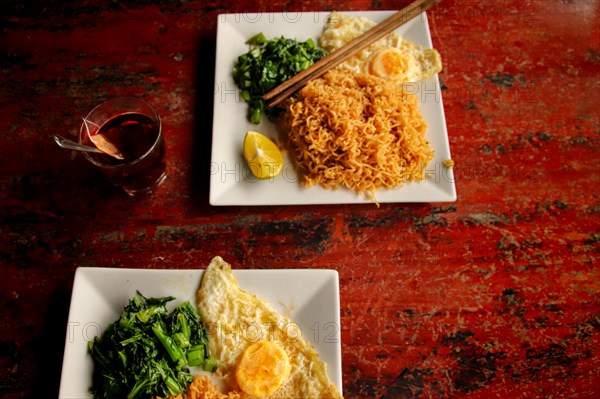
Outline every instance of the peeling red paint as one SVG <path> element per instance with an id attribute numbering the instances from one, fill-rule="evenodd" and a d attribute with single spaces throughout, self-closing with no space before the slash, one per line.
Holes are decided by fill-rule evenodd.
<path id="1" fill-rule="evenodd" d="M 71 286 L 75 267 L 199 268 L 218 254 L 238 268 L 332 268 L 340 273 L 344 394 L 349 398 L 594 398 L 600 396 L 600 273 L 599 269 L 600 203 L 598 70 L 600 63 L 600 9 L 596 0 L 467 2 L 445 0 L 428 14 L 433 42 L 443 57 L 442 88 L 458 194 L 457 203 L 270 207 L 210 207 L 207 202 L 216 25 L 218 13 L 329 10 L 395 9 L 409 1 L 306 1 L 299 5 L 280 1 L 166 1 L 106 2 L 94 0 L 68 2 L 7 2 L 0 18 L 0 271 L 0 394 L 4 399 L 56 396 Z M 124 197 L 78 156 L 56 148 L 49 137 L 56 133 L 75 138 L 81 116 L 101 100 L 119 94 L 144 95 L 162 114 L 168 150 L 168 180 L 153 197 L 135 200 Z"/>

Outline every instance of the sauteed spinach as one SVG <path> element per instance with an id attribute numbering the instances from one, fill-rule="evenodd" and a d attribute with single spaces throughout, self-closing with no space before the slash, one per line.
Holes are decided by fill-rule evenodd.
<path id="1" fill-rule="evenodd" d="M 95 397 L 104 399 L 125 398 L 129 399 L 140 398 L 165 397 L 184 392 L 193 379 L 188 366 L 198 366 L 208 371 L 213 371 L 217 368 L 214 358 L 209 355 L 207 331 L 195 309 L 187 301 L 168 312 L 166 304 L 174 300 L 173 296 L 158 298 L 146 298 L 138 292 L 136 297 L 131 298 L 118 319 L 109 325 L 100 337 L 96 337 L 88 343 L 88 349 L 94 361 L 94 370 L 92 391 Z"/>
<path id="2" fill-rule="evenodd" d="M 246 43 L 250 46 L 250 50 L 238 57 L 237 63 L 233 68 L 232 73 L 235 83 L 241 91 L 241 98 L 249 104 L 247 119 L 254 124 L 259 124 L 263 112 L 269 117 L 273 117 L 278 112 L 274 109 L 269 109 L 261 98 L 266 93 L 293 76 L 304 70 L 326 55 L 323 49 L 317 48 L 312 38 L 302 42 L 292 39 L 281 37 L 269 40 L 261 32 L 250 38 Z"/>

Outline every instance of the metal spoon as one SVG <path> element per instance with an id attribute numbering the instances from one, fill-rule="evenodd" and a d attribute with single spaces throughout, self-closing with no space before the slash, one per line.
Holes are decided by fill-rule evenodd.
<path id="1" fill-rule="evenodd" d="M 110 153 L 102 151 L 98 148 L 84 145 L 78 143 L 58 135 L 54 135 L 52 136 L 57 145 L 62 148 L 79 151 L 98 153 L 111 155 L 117 159 L 123 159 L 123 157 L 120 153 L 118 154 Z"/>

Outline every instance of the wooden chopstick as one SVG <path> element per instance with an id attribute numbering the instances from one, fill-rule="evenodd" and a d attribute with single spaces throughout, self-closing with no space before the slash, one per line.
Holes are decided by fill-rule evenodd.
<path id="1" fill-rule="evenodd" d="M 268 107 L 274 107 L 305 85 L 308 81 L 321 76 L 334 67 L 338 65 L 351 56 L 355 54 L 415 17 L 442 0 L 417 0 L 386 19 L 366 32 L 347 43 L 343 46 L 327 56 L 318 61 L 305 70 L 284 82 L 267 93 L 262 98 L 266 103 Z"/>

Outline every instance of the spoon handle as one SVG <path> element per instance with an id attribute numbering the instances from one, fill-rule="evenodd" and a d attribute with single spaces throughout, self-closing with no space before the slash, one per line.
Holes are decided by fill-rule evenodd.
<path id="1" fill-rule="evenodd" d="M 97 149 L 98 148 L 83 145 L 58 135 L 54 135 L 52 136 L 57 145 L 62 148 L 80 151 L 99 153 L 103 152 Z"/>

